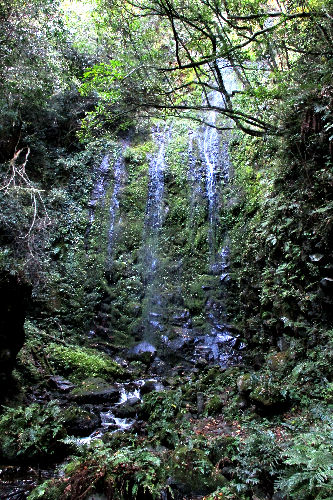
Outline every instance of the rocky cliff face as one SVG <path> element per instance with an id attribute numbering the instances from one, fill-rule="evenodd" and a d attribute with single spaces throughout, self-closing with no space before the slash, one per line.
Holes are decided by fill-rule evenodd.
<path id="1" fill-rule="evenodd" d="M 225 192 L 228 188 L 231 167 L 228 155 L 229 135 L 220 134 L 209 125 L 198 127 L 195 123 L 190 130 L 180 119 L 153 125 L 150 137 L 134 134 L 128 144 L 108 166 L 108 180 L 94 204 L 94 216 L 90 218 L 86 245 L 91 258 L 108 261 L 103 297 L 90 329 L 90 336 L 96 339 L 102 337 L 111 347 L 122 348 L 140 340 L 152 344 L 167 356 L 174 358 L 180 347 L 190 359 L 202 358 L 224 364 L 229 357 L 240 358 L 233 348 L 236 344 L 235 336 L 228 327 L 228 318 L 225 308 L 225 294 L 228 283 L 229 254 L 225 228 L 220 225 L 221 214 L 225 209 Z M 210 120 L 214 125 L 218 119 L 216 113 L 211 113 Z M 92 197 L 101 182 L 97 175 Z M 93 257 L 93 248 L 99 247 L 100 252 Z M 98 171 L 104 171 L 104 159 Z M 112 232 L 107 223 L 112 218 Z"/>

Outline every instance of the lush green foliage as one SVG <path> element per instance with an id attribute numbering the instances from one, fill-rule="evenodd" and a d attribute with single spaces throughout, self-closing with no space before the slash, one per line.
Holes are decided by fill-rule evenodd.
<path id="1" fill-rule="evenodd" d="M 36 394 L 53 398 L 49 375 L 64 375 L 79 385 L 70 396 L 97 392 L 127 374 L 112 358 L 129 356 L 127 349 L 145 336 L 152 299 L 156 299 L 161 333 L 154 339 L 167 372 L 162 374 L 167 390 L 146 395 L 137 415 L 144 420 L 131 434 L 107 434 L 88 449 L 78 449 L 63 477 L 39 486 L 29 498 L 81 498 L 100 493 L 110 498 L 160 498 L 169 488 L 181 496 L 206 495 L 212 499 L 248 500 L 282 494 L 309 500 L 330 498 L 332 483 L 332 434 L 331 430 L 332 378 L 332 122 L 333 118 L 332 63 L 332 15 L 330 2 L 316 0 L 279 2 L 238 1 L 174 0 L 109 2 L 85 3 L 85 14 L 74 15 L 75 1 L 63 12 L 58 3 L 47 0 L 0 2 L 1 114 L 0 123 L 1 166 L 0 268 L 34 284 L 26 343 L 19 355 L 15 381 L 26 392 L 17 396 L 18 401 L 32 401 Z M 217 252 L 228 243 L 232 257 L 227 285 L 209 271 L 208 211 L 206 185 L 200 141 L 189 142 L 189 117 L 193 136 L 201 135 L 203 100 L 214 89 L 224 95 L 216 125 L 229 129 L 231 117 L 239 130 L 220 137 L 222 142 L 230 142 L 232 166 L 228 182 L 217 186 L 220 200 L 214 237 Z M 64 444 L 66 411 L 54 402 L 4 408 L 0 421 L 3 460 L 53 458 Z M 239 365 L 224 370 L 193 359 L 193 342 L 173 351 L 161 348 L 160 336 L 172 341 L 208 332 L 207 309 L 213 301 L 223 306 L 234 335 L 246 345 Z M 150 134 L 152 125 L 158 126 L 162 117 L 171 131 L 165 149 L 163 223 L 158 240 L 158 285 L 148 287 L 144 256 L 145 230 L 149 169 L 160 145 Z M 112 255 L 107 254 L 111 204 L 115 187 L 114 166 L 123 157 L 125 173 L 119 191 Z M 147 377 L 153 356 L 128 363 L 137 378 Z M 100 165 L 108 154 L 109 169 L 105 179 L 100 179 Z M 229 67 L 235 71 L 239 82 L 228 91 Z M 188 172 L 194 160 L 200 174 L 196 180 Z M 93 190 L 103 182 L 103 196 L 95 200 Z M 73 412 L 90 419 L 88 412 L 76 408 Z M 160 118 L 148 121 L 154 109 Z"/>
<path id="2" fill-rule="evenodd" d="M 166 489 L 165 484 L 165 472 L 160 458 L 145 448 L 131 444 L 123 446 L 116 450 L 99 442 L 84 456 L 69 464 L 66 469 L 67 473 L 64 479 L 50 481 L 41 485 L 29 496 L 29 500 L 33 500 L 41 498 L 50 500 L 56 498 L 55 494 L 64 499 L 77 497 L 98 491 L 106 491 L 111 498 L 118 498 L 118 500 L 143 498 L 147 497 L 155 499 L 160 498 L 161 492 Z"/>
<path id="3" fill-rule="evenodd" d="M 224 104 L 218 106 L 219 112 L 227 118 L 232 118 L 240 129 L 252 135 L 260 136 L 269 133 L 281 133 L 291 125 L 281 118 L 281 106 L 292 105 L 299 101 L 300 94 L 309 91 L 307 67 L 311 61 L 320 75 L 320 80 L 312 79 L 311 85 L 319 89 L 330 81 L 330 37 L 332 26 L 328 2 L 306 2 L 299 1 L 274 3 L 267 7 L 257 2 L 216 2 L 212 4 L 202 0 L 194 0 L 187 4 L 180 1 L 110 2 L 103 0 L 101 6 L 103 33 L 110 47 L 110 54 L 107 60 L 92 68 L 86 75 L 83 91 L 91 87 L 99 93 L 100 102 L 92 120 L 92 128 L 106 120 L 117 121 L 127 114 L 155 109 L 198 119 L 197 110 L 210 108 L 209 90 L 216 89 L 224 95 Z M 224 70 L 231 67 L 236 72 L 239 83 L 237 98 L 233 98 L 230 87 L 230 74 Z M 301 79 L 297 73 L 301 65 L 306 79 Z M 207 103 L 202 104 L 202 92 Z M 167 42 L 162 44 L 160 33 Z"/>
<path id="4" fill-rule="evenodd" d="M 58 372 L 69 376 L 75 380 L 90 377 L 95 377 L 99 376 L 111 379 L 118 376 L 119 377 L 123 374 L 123 370 L 118 364 L 102 353 L 98 353 L 94 350 L 81 347 L 70 347 L 54 344 L 50 344 L 47 349 L 47 354 L 50 364 L 56 368 Z"/>
<path id="5" fill-rule="evenodd" d="M 58 441 L 66 437 L 66 432 L 63 426 L 64 420 L 63 415 L 63 411 L 55 400 L 45 405 L 35 403 L 25 407 L 11 408 L 6 408 L 4 414 L 0 417 L 1 445 L 1 455 L 3 459 L 12 461 L 33 460 L 38 460 L 42 457 L 49 459 L 56 453 L 63 444 Z"/>
<path id="6" fill-rule="evenodd" d="M 283 491 L 287 492 L 291 498 L 318 499 L 327 499 L 331 495 L 333 484 L 333 446 L 332 423 L 330 417 L 328 420 L 316 425 L 310 431 L 298 434 L 291 446 L 286 450 L 285 457 L 286 469 L 283 474 L 282 478 L 278 481 L 277 486 Z"/>

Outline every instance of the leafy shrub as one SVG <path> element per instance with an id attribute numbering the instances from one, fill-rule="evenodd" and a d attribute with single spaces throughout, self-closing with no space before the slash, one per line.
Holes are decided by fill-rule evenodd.
<path id="1" fill-rule="evenodd" d="M 165 487 L 165 467 L 162 458 L 144 448 L 128 445 L 116 451 L 104 445 L 100 442 L 96 442 L 94 448 L 87 451 L 85 456 L 70 463 L 66 469 L 65 477 L 48 481 L 35 489 L 29 496 L 29 500 L 34 500 L 38 499 L 53 500 L 55 491 L 62 500 L 77 498 L 85 498 L 94 492 L 104 493 L 109 498 L 116 498 L 120 500 L 151 499 L 161 499 L 161 493 Z"/>
<path id="2" fill-rule="evenodd" d="M 149 415 L 147 428 L 149 437 L 152 437 L 161 443 L 172 448 L 179 442 L 179 433 L 180 429 L 184 430 L 186 423 L 183 418 L 185 411 L 181 406 L 182 402 L 182 395 L 181 391 L 173 391 L 158 392 L 152 392 L 144 397 L 143 411 L 148 415 Z"/>
<path id="3" fill-rule="evenodd" d="M 277 487 L 289 494 L 291 498 L 308 500 L 313 499 L 329 499 L 333 489 L 333 439 L 332 420 L 328 423 L 323 423 L 314 427 L 311 431 L 300 434 L 296 437 L 292 445 L 287 449 L 285 462 L 288 466 L 284 471 L 277 483 Z"/>
<path id="4" fill-rule="evenodd" d="M 219 436 L 208 443 L 209 447 L 208 446 L 209 452 L 209 459 L 214 465 L 218 465 L 225 462 L 230 462 L 230 458 L 235 454 L 238 447 L 238 438 L 231 436 L 227 435 Z"/>
<path id="5" fill-rule="evenodd" d="M 6 408 L 6 411 L 0 419 L 0 429 L 1 441 L 0 448 L 2 457 L 10 461 L 40 458 L 42 456 L 52 456 L 64 446 L 59 440 L 66 436 L 66 432 L 63 426 L 63 412 L 56 402 L 53 401 L 45 405 L 35 403 L 25 408 L 21 407 L 15 408 Z"/>
<path id="6" fill-rule="evenodd" d="M 217 490 L 208 496 L 205 496 L 205 500 L 223 500 L 221 499 L 230 500 L 247 500 L 250 498 L 246 495 L 240 494 L 236 492 L 233 483 L 231 482 L 230 484 L 223 486 L 218 487 Z"/>
<path id="7" fill-rule="evenodd" d="M 115 362 L 110 359 L 105 355 L 89 349 L 81 347 L 72 347 L 60 346 L 52 343 L 48 348 L 48 354 L 50 363 L 54 365 L 56 369 L 74 379 L 80 379 L 88 377 L 103 377 L 111 379 L 124 374 L 124 370 Z"/>
<path id="8" fill-rule="evenodd" d="M 172 474 L 175 479 L 179 481 L 192 492 L 205 492 L 212 484 L 213 465 L 210 461 L 208 456 L 209 452 L 207 448 L 203 450 L 193 446 L 180 445 L 176 447 L 175 451 L 173 452 L 171 465 L 172 469 Z"/>
<path id="9" fill-rule="evenodd" d="M 157 421 L 162 419 L 168 421 L 173 421 L 180 409 L 182 399 L 182 395 L 181 391 L 174 391 L 170 390 L 161 392 L 154 391 L 149 394 L 144 396 L 144 409 L 149 416 L 149 422 Z"/>
<path id="10" fill-rule="evenodd" d="M 258 485 L 263 485 L 272 491 L 273 485 L 273 480 L 276 476 L 279 470 L 281 461 L 281 454 L 273 432 L 261 429 L 258 430 L 250 426 L 248 427 L 249 437 L 239 443 L 239 452 L 235 454 L 232 458 L 236 465 L 234 470 L 235 476 L 235 484 L 237 491 L 247 493 L 252 491 Z"/>

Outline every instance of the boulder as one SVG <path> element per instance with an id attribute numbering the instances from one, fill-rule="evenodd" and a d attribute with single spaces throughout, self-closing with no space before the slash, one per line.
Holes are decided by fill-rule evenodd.
<path id="1" fill-rule="evenodd" d="M 120 389 L 107 383 L 105 380 L 98 378 L 90 378 L 83 381 L 80 386 L 71 391 L 69 397 L 73 400 L 78 403 L 94 403 L 96 404 L 108 402 L 109 403 L 115 403 L 119 401 L 120 395 Z"/>
<path id="2" fill-rule="evenodd" d="M 268 358 L 267 364 L 272 371 L 283 371 L 286 367 L 289 360 L 289 352 L 287 351 L 282 351 L 282 352 L 271 354 Z"/>
<path id="3" fill-rule="evenodd" d="M 254 404 L 257 411 L 263 414 L 272 414 L 280 412 L 285 410 L 291 403 L 288 397 L 281 394 L 279 387 L 272 383 L 264 377 L 261 377 L 256 383 L 255 387 L 251 392 L 249 396 L 250 401 Z"/>
<path id="4" fill-rule="evenodd" d="M 147 394 L 151 392 L 160 390 L 164 387 L 163 386 L 161 383 L 154 379 L 144 380 L 142 387 L 141 385 L 141 391 L 140 391 L 142 395 Z"/>
<path id="5" fill-rule="evenodd" d="M 74 384 L 64 378 L 60 376 L 51 376 L 49 379 L 49 385 L 53 388 L 61 392 L 68 392 L 74 389 Z"/>
<path id="6" fill-rule="evenodd" d="M 328 277 L 324 277 L 320 282 L 321 289 L 322 289 L 325 294 L 329 294 L 329 295 L 333 294 L 333 278 Z"/>
<path id="7" fill-rule="evenodd" d="M 150 369 L 152 374 L 160 375 L 164 375 L 166 373 L 168 368 L 167 367 L 166 363 L 160 359 L 161 358 L 156 357 L 151 365 Z"/>
<path id="8" fill-rule="evenodd" d="M 190 318 L 190 315 L 188 310 L 184 309 L 185 310 L 180 310 L 175 313 L 172 317 L 171 320 L 171 324 L 177 326 L 181 326 L 188 322 Z"/>
<path id="9" fill-rule="evenodd" d="M 249 394 L 250 392 L 253 388 L 253 382 L 252 377 L 250 373 L 246 373 L 248 374 L 241 375 L 237 380 L 237 384 L 238 392 L 241 394 Z"/>
<path id="10" fill-rule="evenodd" d="M 170 332 L 171 341 L 168 337 L 164 337 L 164 341 L 161 347 L 161 358 L 169 364 L 174 365 L 184 360 L 189 360 L 193 357 L 194 347 L 194 341 L 191 329 L 185 328 L 173 328 Z"/>
<path id="11" fill-rule="evenodd" d="M 100 416 L 76 406 L 68 407 L 64 412 L 64 416 L 65 420 L 64 425 L 69 435 L 72 435 L 78 437 L 83 437 L 88 436 L 97 428 L 101 425 L 101 420 Z"/>
<path id="12" fill-rule="evenodd" d="M 119 418 L 132 418 L 136 416 L 139 407 L 141 403 L 140 398 L 136 397 L 132 397 L 128 399 L 123 403 L 116 406 L 112 409 L 114 415 Z"/>
<path id="13" fill-rule="evenodd" d="M 209 361 L 205 358 L 204 357 L 200 357 L 196 360 L 195 365 L 196 367 L 201 368 L 205 368 L 209 365 Z"/>
<path id="14" fill-rule="evenodd" d="M 133 347 L 128 351 L 127 356 L 129 360 L 141 361 L 145 364 L 150 364 L 155 358 L 157 353 L 157 349 L 151 344 L 145 341 L 143 341 Z"/>

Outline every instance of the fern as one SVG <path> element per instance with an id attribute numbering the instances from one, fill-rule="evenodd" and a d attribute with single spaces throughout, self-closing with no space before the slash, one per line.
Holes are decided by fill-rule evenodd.
<path id="1" fill-rule="evenodd" d="M 304 433 L 296 437 L 292 445 L 286 452 L 286 457 L 285 464 L 290 467 L 286 468 L 283 476 L 277 481 L 276 486 L 283 491 L 288 493 L 291 498 L 314 499 L 328 499 L 332 497 L 330 495 L 333 490 L 333 431 L 331 425 L 325 423 L 320 427 L 318 426 L 309 432 Z"/>

